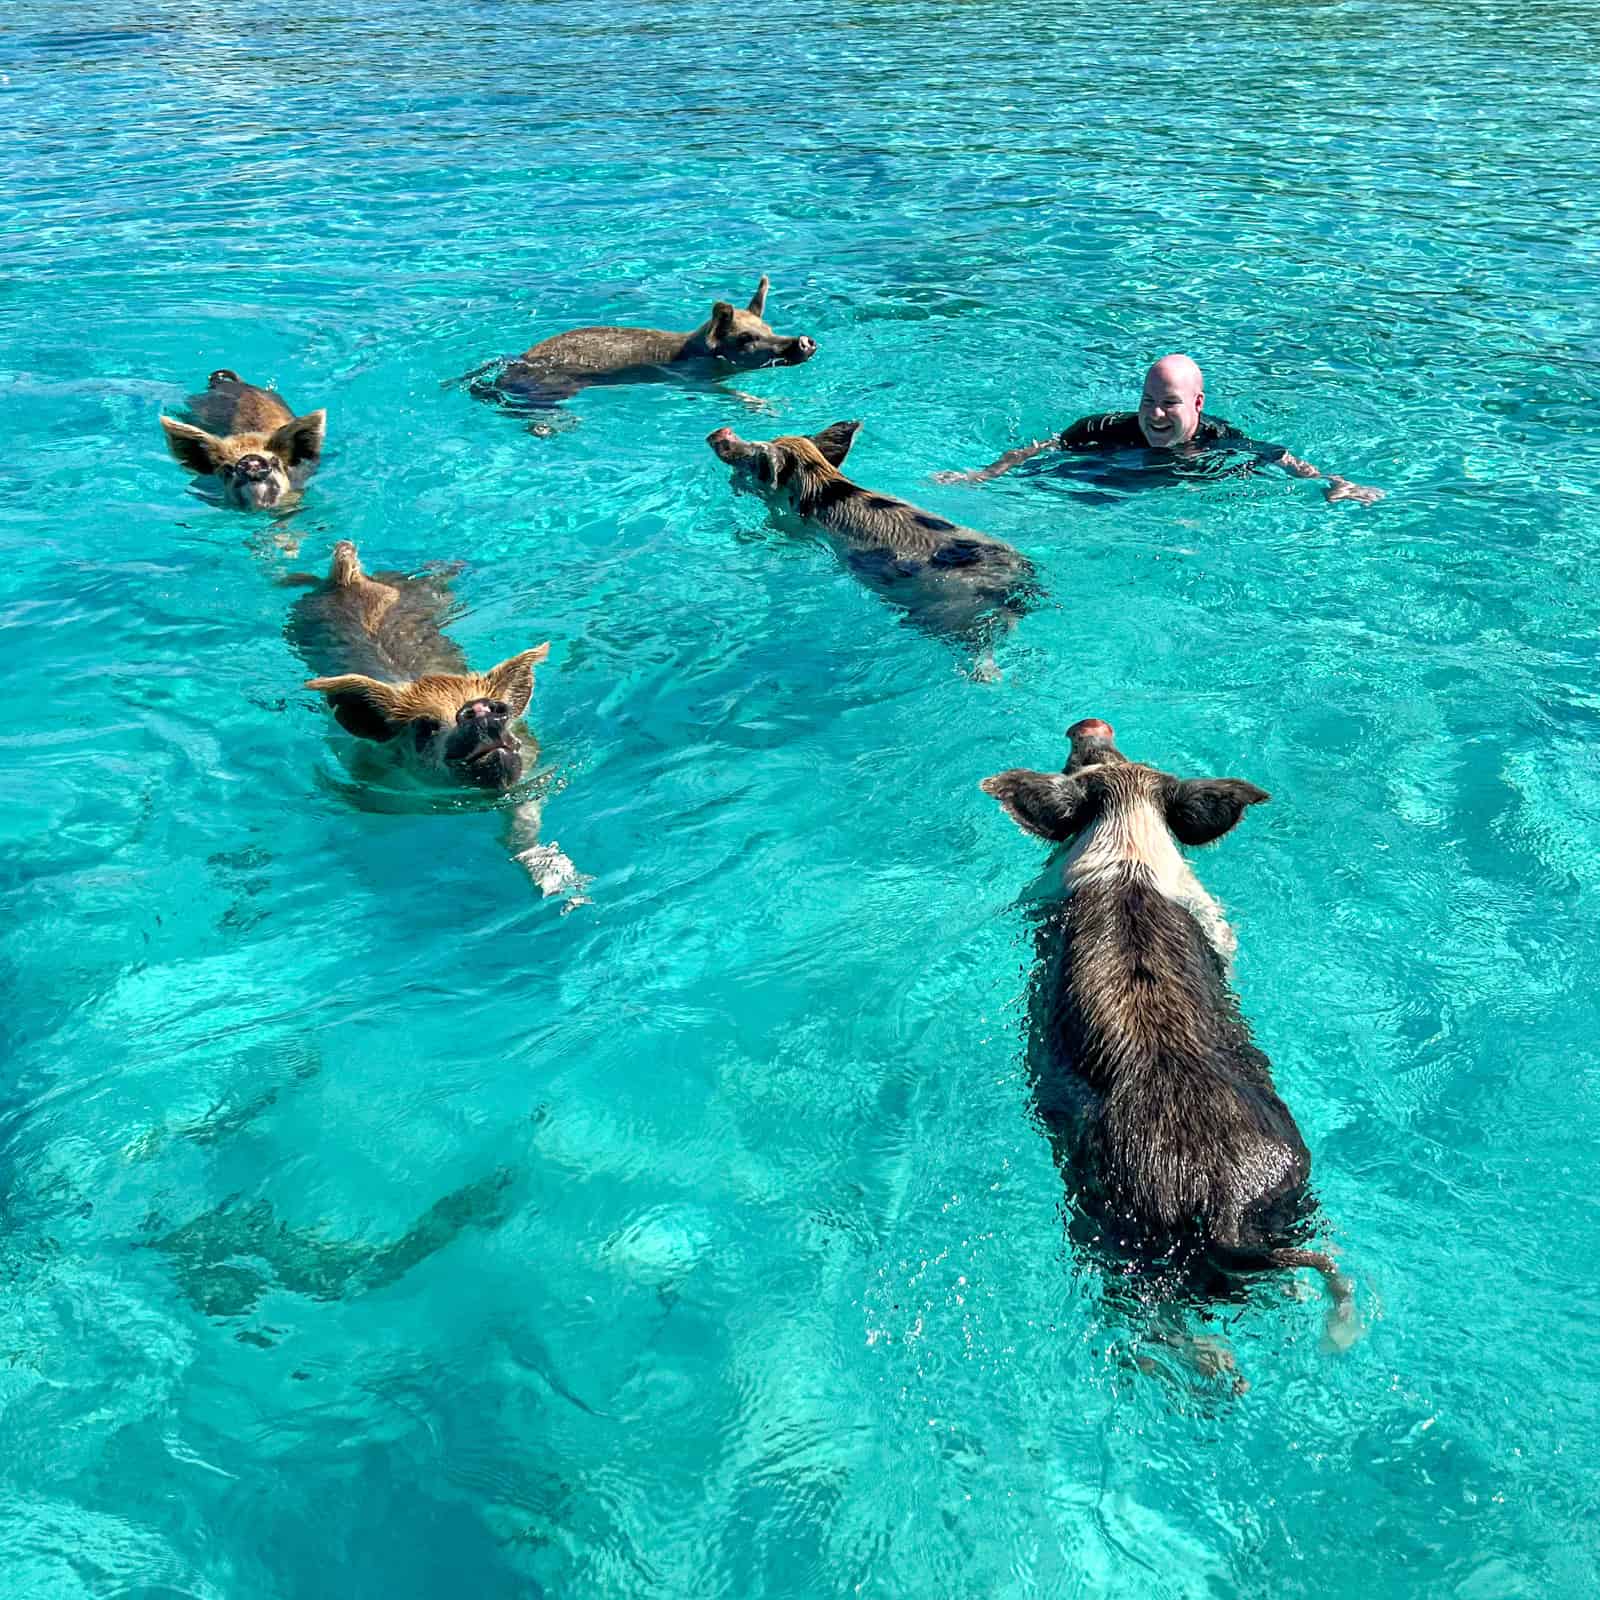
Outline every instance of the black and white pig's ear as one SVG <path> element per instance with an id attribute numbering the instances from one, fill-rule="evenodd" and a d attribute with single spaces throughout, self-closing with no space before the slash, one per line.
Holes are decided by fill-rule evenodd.
<path id="1" fill-rule="evenodd" d="M 203 476 L 213 474 L 216 470 L 220 440 L 196 426 L 163 416 L 159 419 L 171 454 L 192 473 Z"/>
<path id="2" fill-rule="evenodd" d="M 750 301 L 748 307 L 749 312 L 759 317 L 763 317 L 769 288 L 769 278 L 763 273 L 757 288 Z"/>
<path id="3" fill-rule="evenodd" d="M 267 449 L 291 467 L 315 463 L 320 459 L 325 435 L 326 413 L 322 408 L 281 425 L 267 440 Z"/>
<path id="4" fill-rule="evenodd" d="M 521 717 L 526 711 L 533 693 L 533 668 L 548 659 L 550 644 L 546 642 L 534 648 L 520 653 L 500 663 L 485 674 L 486 683 L 493 698 L 505 701 L 510 706 L 512 717 Z"/>
<path id="5" fill-rule="evenodd" d="M 707 330 L 713 339 L 725 338 L 731 331 L 735 312 L 734 307 L 727 301 L 719 300 L 713 304 Z"/>
<path id="6" fill-rule="evenodd" d="M 1248 806 L 1266 802 L 1270 797 L 1267 792 L 1243 780 L 1228 778 L 1177 781 L 1166 803 L 1166 821 L 1173 834 L 1183 844 L 1197 846 L 1213 842 L 1236 826 Z"/>
<path id="7" fill-rule="evenodd" d="M 862 425 L 859 420 L 835 422 L 812 436 L 812 441 L 827 461 L 836 468 L 842 465 Z"/>
<path id="8" fill-rule="evenodd" d="M 401 730 L 392 686 L 359 674 L 308 679 L 304 687 L 323 693 L 341 727 L 356 737 L 382 743 L 393 739 Z"/>
<path id="9" fill-rule="evenodd" d="M 1083 783 L 1062 774 L 1052 774 L 1025 769 L 1012 769 L 982 780 L 980 788 L 995 798 L 1023 830 L 1053 842 L 1063 842 L 1079 832 L 1088 823 L 1091 800 Z"/>

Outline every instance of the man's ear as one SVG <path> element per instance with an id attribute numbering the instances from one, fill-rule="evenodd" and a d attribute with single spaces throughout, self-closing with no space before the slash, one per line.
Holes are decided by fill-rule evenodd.
<path id="1" fill-rule="evenodd" d="M 769 286 L 769 278 L 763 273 L 757 288 L 748 305 L 748 311 L 759 317 L 763 317 Z"/>
<path id="2" fill-rule="evenodd" d="M 1267 792 L 1243 780 L 1228 779 L 1179 780 L 1168 799 L 1165 813 L 1168 826 L 1181 843 L 1194 847 L 1215 841 L 1236 826 L 1248 806 L 1266 802 L 1270 797 Z"/>
<path id="3" fill-rule="evenodd" d="M 984 792 L 996 798 L 1016 823 L 1026 831 L 1053 842 L 1065 842 L 1088 823 L 1091 801 L 1084 784 L 1062 774 L 1052 774 L 1024 769 L 1012 769 L 982 780 L 980 786 Z"/>
<path id="4" fill-rule="evenodd" d="M 160 420 L 171 454 L 190 471 L 198 475 L 210 475 L 216 471 L 217 457 L 216 452 L 221 440 L 195 426 L 162 416 Z"/>
<path id="5" fill-rule="evenodd" d="M 714 338 L 723 338 L 729 333 L 735 313 L 732 305 L 726 301 L 719 300 L 713 304 L 708 329 L 710 336 Z"/>
<path id="6" fill-rule="evenodd" d="M 812 436 L 812 441 L 827 461 L 836 468 L 842 465 L 862 425 L 859 420 L 835 422 Z"/>
<path id="7" fill-rule="evenodd" d="M 322 408 L 304 416 L 295 418 L 279 427 L 268 439 L 266 448 L 291 467 L 318 462 L 322 450 L 325 433 L 326 412 Z"/>
<path id="8" fill-rule="evenodd" d="M 388 742 L 401 731 L 390 717 L 395 708 L 392 686 L 358 674 L 314 678 L 306 682 L 305 687 L 323 693 L 340 726 L 356 737 L 379 742 Z"/>
<path id="9" fill-rule="evenodd" d="M 510 706 L 512 716 L 519 717 L 524 714 L 531 700 L 533 689 L 533 668 L 547 659 L 551 646 L 548 642 L 520 653 L 495 666 L 484 676 L 492 697 L 504 701 Z"/>

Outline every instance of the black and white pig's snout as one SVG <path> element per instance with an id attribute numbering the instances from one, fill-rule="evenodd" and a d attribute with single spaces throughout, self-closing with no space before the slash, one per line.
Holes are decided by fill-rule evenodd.
<path id="1" fill-rule="evenodd" d="M 806 362 L 815 355 L 817 348 L 816 341 L 808 336 L 801 336 L 794 339 L 784 357 L 785 364 L 796 365 Z"/>
<path id="2" fill-rule="evenodd" d="M 1114 731 L 1111 725 L 1103 719 L 1092 717 L 1076 721 L 1066 732 L 1071 746 L 1071 755 L 1065 770 L 1070 773 L 1082 767 L 1110 762 L 1125 762 L 1126 758 L 1115 748 Z"/>

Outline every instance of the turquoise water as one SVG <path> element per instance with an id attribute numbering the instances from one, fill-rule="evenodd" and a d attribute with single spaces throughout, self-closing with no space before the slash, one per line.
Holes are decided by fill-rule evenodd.
<path id="1" fill-rule="evenodd" d="M 106 4 L 23 4 L 0 17 L 0 413 L 4 418 L 4 1051 L 0 1102 L 0 1593 L 22 1597 L 621 1596 L 1582 1597 L 1600 1583 L 1592 1324 L 1600 816 L 1595 621 L 1597 60 L 1587 6 L 1155 4 L 1133 11 L 942 2 L 723 10 L 700 4 Z M 1069 721 L 1109 717 L 1128 753 L 1184 774 L 1237 773 L 1274 795 L 1198 865 L 1239 930 L 1238 989 L 1312 1149 L 1320 1198 L 1369 1328 L 1342 1358 L 1321 1350 L 1321 1307 L 1266 1284 L 1218 1317 L 1249 1392 L 1129 1370 L 1129 1325 L 1066 1246 L 1056 1175 L 1021 1072 L 1028 929 L 1015 903 L 1043 861 L 976 785 L 999 767 L 1060 763 Z M 550 639 L 532 714 L 554 782 L 546 828 L 595 884 L 570 916 L 534 896 L 484 815 L 397 816 L 364 807 L 284 635 L 287 570 L 324 567 L 338 537 L 381 567 L 464 560 L 456 635 L 480 665 Z M 1011 541 L 1036 561 L 1053 601 L 1021 624 L 990 686 L 730 488 L 703 439 L 723 424 L 755 437 L 862 416 L 854 475 Z M 1054 479 L 944 487 L 929 478 L 1133 397 L 1146 360 L 1177 347 L 1206 365 L 1211 410 L 1390 495 L 1364 512 L 1279 476 L 1110 490 Z M 581 397 L 578 428 L 546 440 L 441 382 L 562 327 L 606 320 L 686 327 L 769 272 L 773 327 L 819 340 L 811 364 L 742 380 L 768 414 L 717 388 L 617 388 Z M 286 527 L 209 505 L 165 454 L 156 416 L 224 364 L 330 414 L 328 458 Z"/>

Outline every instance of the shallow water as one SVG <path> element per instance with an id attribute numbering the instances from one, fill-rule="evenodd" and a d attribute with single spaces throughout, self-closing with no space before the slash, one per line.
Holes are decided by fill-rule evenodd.
<path id="1" fill-rule="evenodd" d="M 20 1596 L 1459 1596 L 1588 1596 L 1600 1581 L 1592 1340 L 1600 834 L 1594 575 L 1596 62 L 1591 9 L 1576 5 L 1150 5 L 1133 12 L 925 2 L 726 11 L 697 4 L 106 4 L 21 6 L 0 18 L 4 667 L 4 1063 L 0 1107 L 0 1593 Z M 1130 1328 L 1065 1245 L 1056 1175 L 1022 1078 L 1023 892 L 1044 861 L 975 785 L 1001 766 L 1058 764 L 1077 716 L 1108 716 L 1129 753 L 1185 774 L 1237 773 L 1274 792 L 1200 867 L 1239 930 L 1238 988 L 1310 1143 L 1330 1236 L 1357 1281 L 1368 1334 L 1343 1358 L 1320 1349 L 1321 1307 L 1265 1285 L 1218 1321 L 1251 1385 L 1245 1396 L 1129 1371 Z M 534 897 L 484 815 L 391 816 L 363 806 L 283 632 L 288 570 L 322 567 L 342 536 L 379 567 L 464 559 L 456 635 L 482 664 L 549 638 L 533 716 L 554 781 L 547 829 L 595 884 L 572 915 Z M 861 416 L 855 476 L 1010 540 L 1036 561 L 1054 598 L 1004 645 L 992 686 L 730 490 L 704 435 L 805 430 Z M 1207 366 L 1212 411 L 1391 495 L 1363 513 L 1277 475 L 1143 487 L 1013 478 L 972 490 L 929 478 L 1133 397 L 1144 361 L 1175 347 Z M 584 321 L 689 326 L 769 272 L 773 326 L 820 341 L 814 362 L 728 386 L 591 392 L 572 431 L 544 440 L 441 381 Z M 329 457 L 287 529 L 207 504 L 165 454 L 155 418 L 222 364 L 330 413 Z"/>

